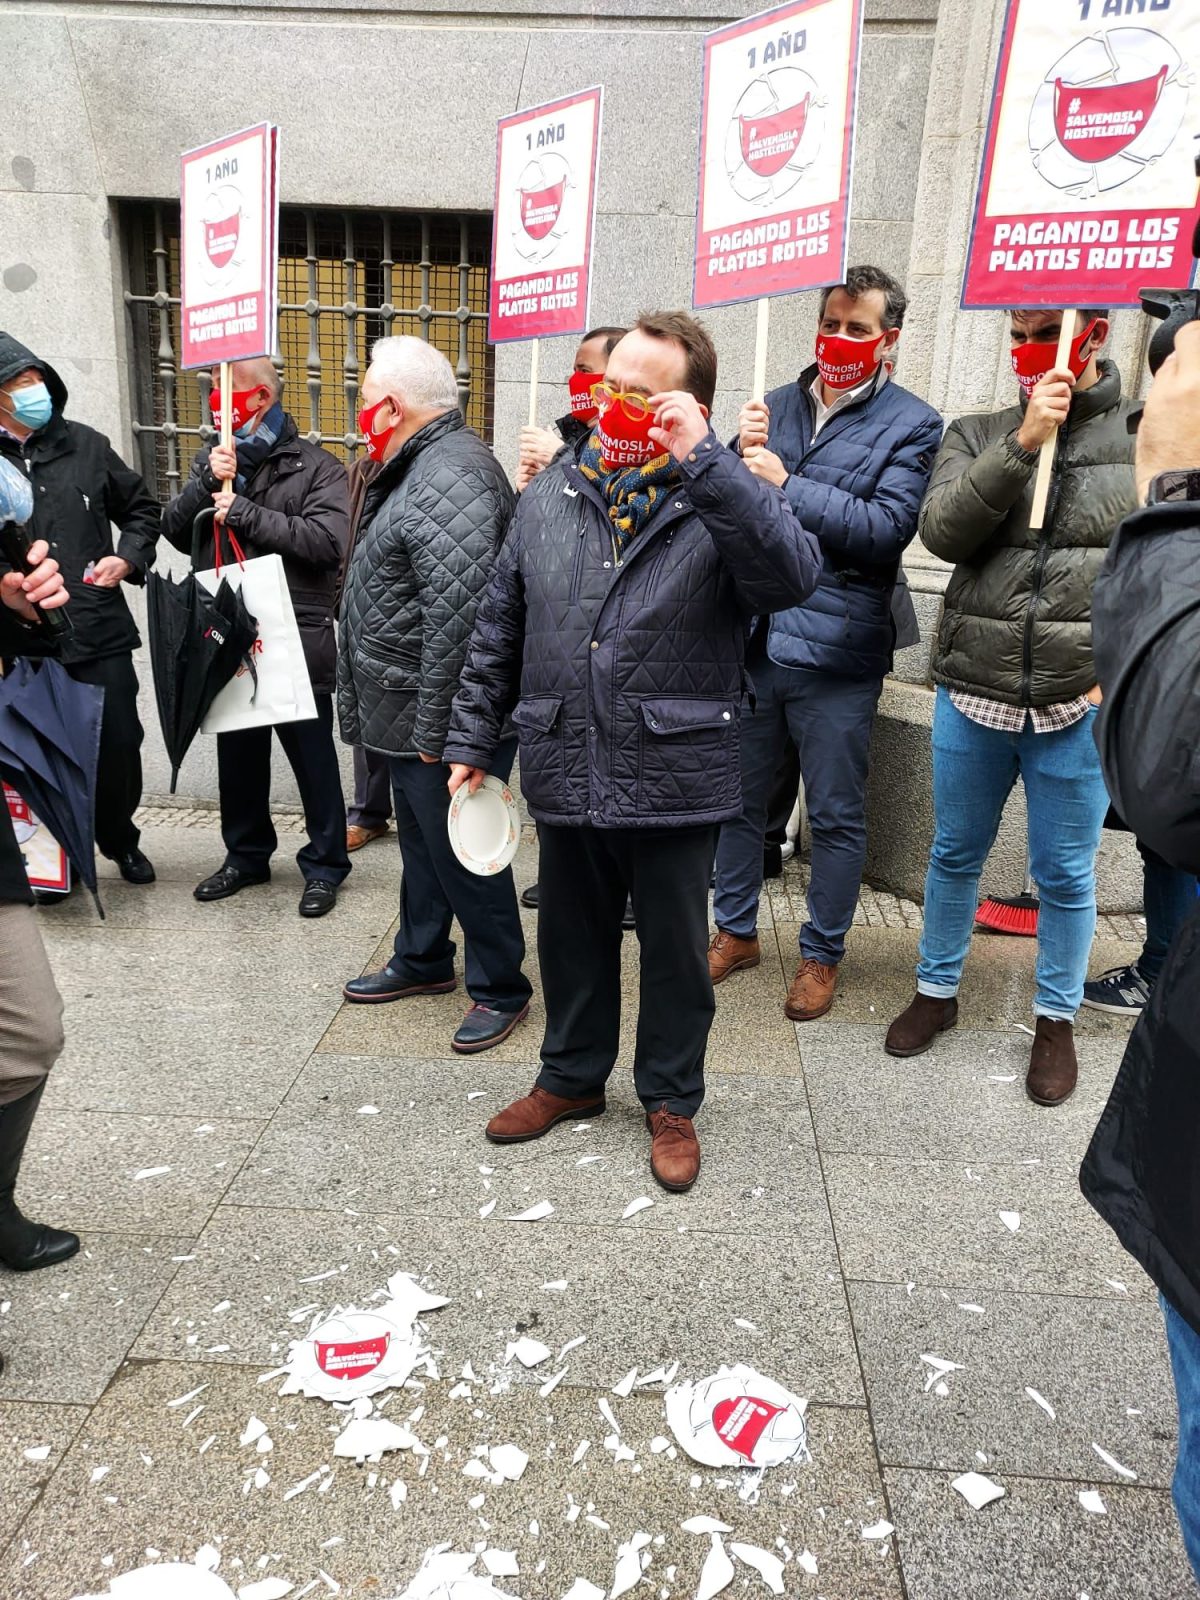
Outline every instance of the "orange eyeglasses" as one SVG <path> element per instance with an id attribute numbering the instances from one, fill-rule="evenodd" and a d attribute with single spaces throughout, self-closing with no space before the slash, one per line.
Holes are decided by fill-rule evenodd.
<path id="1" fill-rule="evenodd" d="M 600 381 L 592 389 L 593 403 L 601 409 L 619 404 L 630 419 L 639 422 L 651 414 L 651 408 L 646 397 L 640 393 L 619 391 L 604 381 Z"/>

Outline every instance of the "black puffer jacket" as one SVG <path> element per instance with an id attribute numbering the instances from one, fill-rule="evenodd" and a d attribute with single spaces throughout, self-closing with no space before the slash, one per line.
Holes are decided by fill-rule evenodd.
<path id="1" fill-rule="evenodd" d="M 711 434 L 684 463 L 682 484 L 664 493 L 645 527 L 617 561 L 605 499 L 566 451 L 525 489 L 481 607 L 454 705 L 445 760 L 488 767 L 510 711 L 519 730 L 522 792 L 535 818 L 549 824 L 606 827 L 671 827 L 724 821 L 742 811 L 738 725 L 746 681 L 742 662 L 749 617 L 803 602 L 817 583 L 823 558 L 817 541 L 798 521 L 780 490 L 763 482 Z"/>
<path id="2" fill-rule="evenodd" d="M 338 580 L 349 538 L 349 502 L 346 469 L 331 453 L 300 437 L 294 420 L 288 415 L 278 441 L 250 479 L 245 493 L 235 497 L 228 520 L 248 557 L 275 554 L 281 555 L 314 693 L 332 693 L 335 687 L 336 661 L 333 610 Z M 191 555 L 193 522 L 199 510 L 212 507 L 212 497 L 201 476 L 209 455 L 207 448 L 196 456 L 187 483 L 162 514 L 162 532 L 176 548 Z M 213 566 L 212 538 L 207 535 L 199 555 L 200 569 Z"/>
<path id="3" fill-rule="evenodd" d="M 1200 502 L 1145 508 L 1124 521 L 1096 586 L 1094 608 L 1097 665 L 1104 698 L 1096 731 L 1106 781 L 1125 821 L 1148 846 L 1183 871 L 1200 872 L 1200 540 Z M 1084 1194 L 1193 1329 L 1200 1333 L 1200 912 L 1179 930 L 1146 1009 L 1133 1032 L 1110 1097 L 1083 1163 L 1081 1182 Z"/>
<path id="4" fill-rule="evenodd" d="M 1097 383 L 1073 397 L 1068 422 L 1060 438 L 1045 527 L 1040 532 L 1029 528 L 1037 458 L 1018 449 L 1013 437 L 1023 418 L 1022 406 L 958 419 L 947 430 L 921 511 L 918 531 L 928 549 L 956 566 L 948 585 L 932 665 L 933 679 L 949 687 L 1018 706 L 1037 707 L 1071 699 L 1088 691 L 1097 683 L 1091 645 L 1091 591 L 1117 524 L 1134 506 L 1133 441 L 1125 427 L 1130 405 L 1122 399 L 1119 371 L 1104 361 Z"/>
<path id="5" fill-rule="evenodd" d="M 512 513 L 514 493 L 495 456 L 454 410 L 439 415 L 408 440 L 372 479 L 342 593 L 339 638 L 338 709 L 343 740 L 393 756 L 441 755 L 451 707 L 479 602 Z"/>
<path id="6" fill-rule="evenodd" d="M 41 371 L 55 407 L 51 421 L 21 443 L 0 432 L 0 451 L 28 474 L 34 490 L 34 514 L 29 529 L 31 538 L 45 538 L 60 566 L 70 597 L 71 632 L 63 637 L 59 656 L 67 665 L 134 650 L 141 640 L 121 587 L 104 588 L 82 581 L 88 565 L 114 553 L 112 524 L 121 529 L 115 552 L 134 569 L 125 582 L 141 584 L 154 560 L 161 510 L 139 474 L 124 464 L 103 434 L 63 416 L 69 393 L 58 372 L 10 336 L 0 332 L 0 383 L 33 366 Z"/>

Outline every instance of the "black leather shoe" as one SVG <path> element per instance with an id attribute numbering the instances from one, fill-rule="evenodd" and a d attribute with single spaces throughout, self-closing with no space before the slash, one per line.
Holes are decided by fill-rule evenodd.
<path id="1" fill-rule="evenodd" d="M 299 913 L 301 917 L 314 918 L 323 916 L 334 908 L 337 898 L 337 886 L 327 880 L 315 879 L 307 882 L 299 903 Z"/>
<path id="2" fill-rule="evenodd" d="M 388 966 L 378 971 L 350 980 L 343 988 L 344 998 L 351 1003 L 383 1003 L 413 996 L 453 992 L 457 986 L 457 978 L 433 982 L 415 981 L 392 972 Z"/>
<path id="3" fill-rule="evenodd" d="M 521 892 L 520 899 L 521 905 L 531 909 L 538 909 L 539 903 L 539 886 L 536 882 Z"/>
<path id="4" fill-rule="evenodd" d="M 227 863 L 208 878 L 199 883 L 193 891 L 195 899 L 202 902 L 213 901 L 232 896 L 249 887 L 270 882 L 270 873 L 252 874 Z"/>
<path id="5" fill-rule="evenodd" d="M 137 847 L 117 858 L 117 865 L 123 879 L 132 884 L 145 885 L 156 881 L 155 869 L 145 854 Z"/>
<path id="6" fill-rule="evenodd" d="M 528 1003 L 517 1012 L 505 1012 L 480 1004 L 476 1004 L 471 1007 L 451 1041 L 451 1047 L 457 1053 L 467 1054 L 480 1052 L 503 1042 L 528 1015 L 530 1007 Z"/>

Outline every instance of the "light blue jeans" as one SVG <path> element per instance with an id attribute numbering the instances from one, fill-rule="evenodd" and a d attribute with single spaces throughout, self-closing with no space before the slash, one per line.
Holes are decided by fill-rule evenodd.
<path id="1" fill-rule="evenodd" d="M 1072 1021 L 1079 1008 L 1096 921 L 1095 858 L 1109 804 L 1093 734 L 1096 710 L 1064 732 L 1035 733 L 1029 725 L 1019 734 L 1001 733 L 973 722 L 953 706 L 948 689 L 938 687 L 933 728 L 933 780 L 935 835 L 928 869 L 917 987 L 920 994 L 945 999 L 956 995 L 971 941 L 981 872 L 996 835 L 1005 803 L 1019 776 L 1026 792 L 1030 870 L 1040 893 L 1035 1012 L 1050 1019 Z"/>
<path id="2" fill-rule="evenodd" d="M 1173 1497 L 1186 1549 L 1198 1582 L 1200 1578 L 1200 1336 L 1160 1294 L 1160 1303 L 1164 1314 L 1179 1414 L 1179 1438 L 1177 1463 L 1173 1481 Z"/>

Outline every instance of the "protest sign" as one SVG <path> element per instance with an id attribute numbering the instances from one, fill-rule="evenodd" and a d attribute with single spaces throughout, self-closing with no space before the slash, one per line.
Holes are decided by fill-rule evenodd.
<path id="1" fill-rule="evenodd" d="M 693 303 L 699 309 L 758 298 L 755 398 L 761 398 L 767 327 L 766 297 L 821 287 L 841 281 L 845 271 L 857 86 L 862 26 L 862 0 L 797 0 L 707 34 L 704 45 L 697 225 Z"/>
<path id="2" fill-rule="evenodd" d="M 30 885 L 34 889 L 65 894 L 71 888 L 70 870 L 65 851 L 16 790 L 5 782 L 3 789 L 8 812 Z"/>

